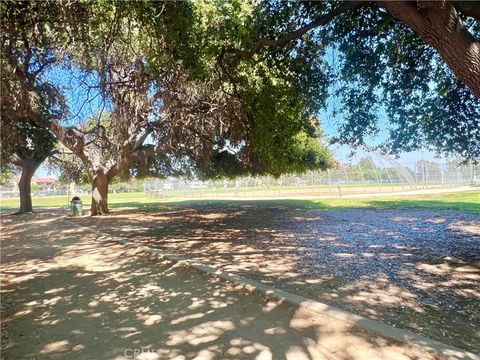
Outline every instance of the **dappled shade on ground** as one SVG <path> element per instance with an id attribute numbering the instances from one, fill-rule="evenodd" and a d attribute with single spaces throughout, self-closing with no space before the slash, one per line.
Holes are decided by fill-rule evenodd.
<path id="1" fill-rule="evenodd" d="M 409 329 L 440 341 L 480 353 L 480 302 L 478 284 L 480 280 L 480 219 L 478 215 L 455 211 L 407 210 L 350 210 L 334 211 L 306 210 L 293 206 L 251 203 L 230 205 L 207 204 L 167 207 L 140 212 L 124 210 L 104 219 L 82 219 L 77 221 L 104 231 L 222 268 L 311 298 L 339 306 L 355 313 L 378 319 L 390 324 Z"/>
<path id="2" fill-rule="evenodd" d="M 140 251 L 113 243 L 88 230 L 78 228 L 58 218 L 58 214 L 43 214 L 3 218 L 2 259 L 3 284 L 2 288 L 3 342 L 2 355 L 7 359 L 98 359 L 117 360 L 131 358 L 135 349 L 144 349 L 136 359 L 298 359 L 433 359 L 434 357 L 415 348 L 393 343 L 382 338 L 356 329 L 337 320 L 300 310 L 295 307 L 267 299 L 188 268 L 147 256 Z"/>

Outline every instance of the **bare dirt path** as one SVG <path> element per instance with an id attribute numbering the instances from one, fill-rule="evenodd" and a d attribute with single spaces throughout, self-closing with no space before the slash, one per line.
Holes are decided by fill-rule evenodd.
<path id="1" fill-rule="evenodd" d="M 174 253 L 248 277 L 303 296 L 341 307 L 349 311 L 407 329 L 439 341 L 480 354 L 480 216 L 459 211 L 405 210 L 377 210 L 307 211 L 288 206 L 251 203 L 226 205 L 178 206 L 141 212 L 117 211 L 115 215 L 96 220 L 85 218 L 77 221 L 114 235 Z"/>
<path id="2" fill-rule="evenodd" d="M 296 359 L 434 359 L 431 355 L 405 345 L 396 344 L 329 318 L 302 311 L 293 306 L 272 301 L 255 294 L 247 294 L 239 289 L 198 272 L 147 256 L 136 250 L 110 242 L 87 230 L 74 227 L 59 218 L 59 213 L 47 213 L 2 218 L 2 359 L 112 359 Z"/>

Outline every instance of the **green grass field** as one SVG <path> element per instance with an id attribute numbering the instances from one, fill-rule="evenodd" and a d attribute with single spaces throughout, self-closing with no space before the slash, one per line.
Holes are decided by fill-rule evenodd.
<path id="1" fill-rule="evenodd" d="M 456 192 L 427 195 L 379 195 L 374 197 L 360 198 L 307 199 L 277 200 L 258 200 L 257 203 L 270 204 L 284 204 L 309 209 L 339 210 L 353 208 L 366 208 L 389 209 L 411 208 L 466 211 L 480 214 L 480 190 L 464 192 Z M 147 198 L 146 194 L 142 192 L 135 193 L 125 193 L 109 194 L 109 204 L 112 209 L 123 207 L 152 208 L 159 206 L 174 206 L 196 204 L 230 204 L 234 201 L 242 203 L 252 203 L 252 200 L 209 200 L 203 199 L 193 200 L 171 199 L 155 199 Z M 33 197 L 33 207 L 64 207 L 68 205 L 68 196 L 50 196 L 48 197 Z M 0 211 L 15 211 L 19 203 L 18 198 L 0 199 Z M 85 209 L 89 207 L 91 197 L 87 195 L 81 195 Z"/>
<path id="2" fill-rule="evenodd" d="M 246 197 L 289 196 L 289 197 L 300 196 L 337 195 L 340 189 L 343 194 L 360 194 L 370 192 L 383 192 L 387 193 L 392 192 L 401 192 L 409 189 L 408 184 L 354 184 L 350 183 L 348 184 L 338 184 L 338 186 L 320 184 L 314 185 L 293 185 L 251 186 L 243 186 L 237 189 L 233 187 L 200 188 L 196 189 L 177 189 L 161 190 L 157 193 L 157 197 L 162 198 L 175 198 L 180 197 L 203 198 L 228 197 Z M 429 183 L 420 185 L 422 187 L 435 188 L 442 187 L 438 183 L 432 184 Z"/>
<path id="3" fill-rule="evenodd" d="M 408 208 L 450 210 L 456 210 L 472 212 L 480 214 L 480 191 L 469 191 L 467 192 L 457 192 L 426 195 L 400 195 L 390 196 L 384 195 L 376 197 L 360 198 L 328 199 L 302 200 L 292 200 L 292 202 L 297 203 L 303 207 L 307 208 L 322 209 L 336 209 L 359 208 L 394 209 Z"/>
<path id="4" fill-rule="evenodd" d="M 125 206 L 129 203 L 135 203 L 139 202 L 144 203 L 148 203 L 149 201 L 146 196 L 146 193 L 142 192 L 136 192 L 134 193 L 125 193 L 109 194 L 109 202 L 112 208 L 116 206 L 116 205 L 121 204 L 120 206 Z M 71 196 L 67 197 L 67 195 L 62 195 L 58 196 L 32 197 L 33 207 L 62 207 L 69 206 L 69 201 Z M 7 209 L 11 210 L 19 206 L 19 198 L 4 198 L 0 200 L 0 207 L 2 210 Z M 79 197 L 83 200 L 84 207 L 88 207 L 90 205 L 91 199 L 89 195 L 80 195 Z M 154 198 L 154 202 L 158 202 L 158 200 Z"/>

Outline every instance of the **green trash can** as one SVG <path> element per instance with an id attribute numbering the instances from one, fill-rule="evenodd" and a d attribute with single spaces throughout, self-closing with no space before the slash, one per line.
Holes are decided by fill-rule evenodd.
<path id="1" fill-rule="evenodd" d="M 79 197 L 75 196 L 76 197 L 73 197 L 70 203 L 71 205 L 71 216 L 74 217 L 82 216 L 83 214 L 83 208 L 81 199 Z"/>

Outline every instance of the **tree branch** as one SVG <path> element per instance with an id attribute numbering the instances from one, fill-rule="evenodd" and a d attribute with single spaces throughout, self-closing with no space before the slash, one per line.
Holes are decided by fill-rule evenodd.
<path id="1" fill-rule="evenodd" d="M 236 57 L 246 59 L 250 58 L 259 51 L 262 47 L 278 48 L 282 47 L 290 42 L 300 38 L 309 31 L 315 28 L 326 24 L 337 16 L 346 12 L 357 8 L 364 4 L 367 1 L 347 1 L 342 3 L 339 7 L 326 14 L 319 17 L 306 25 L 295 30 L 278 39 L 261 39 L 256 42 L 251 50 L 247 50 L 249 51 L 234 49 L 227 50 L 225 51 L 232 54 Z"/>
<path id="2" fill-rule="evenodd" d="M 154 131 L 155 127 L 156 127 L 160 125 L 165 121 L 162 119 L 155 121 L 148 123 L 148 124 L 143 132 L 139 136 L 135 141 L 133 147 L 132 146 L 132 151 L 136 151 L 140 149 L 143 145 L 147 137 Z M 126 143 L 123 145 L 127 145 L 127 143 L 131 141 L 131 139 L 128 139 Z"/>
<path id="3" fill-rule="evenodd" d="M 476 1 L 464 1 L 454 0 L 453 3 L 454 7 L 458 10 L 459 10 L 464 14 L 468 16 L 472 17 L 478 21 L 480 21 L 480 7 L 478 2 Z"/>
<path id="4" fill-rule="evenodd" d="M 377 5 L 385 9 L 390 14 L 413 29 L 422 39 L 426 43 L 436 49 L 453 72 L 479 99 L 480 97 L 480 44 L 469 32 L 458 15 L 451 1 L 435 2 L 428 2 L 420 0 L 418 2 L 404 1 L 377 1 Z"/>
<path id="5" fill-rule="evenodd" d="M 57 60 L 56 58 L 51 58 L 53 59 L 46 60 L 43 64 L 39 65 L 39 68 L 33 72 L 33 76 L 38 76 L 44 69 L 50 65 L 54 64 Z"/>

